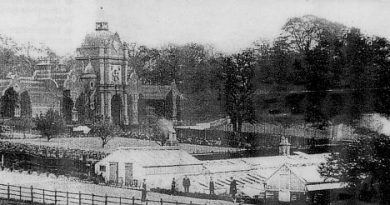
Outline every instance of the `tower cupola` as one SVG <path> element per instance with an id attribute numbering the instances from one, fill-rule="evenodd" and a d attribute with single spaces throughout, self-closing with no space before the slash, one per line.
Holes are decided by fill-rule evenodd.
<path id="1" fill-rule="evenodd" d="M 104 12 L 103 7 L 100 7 L 100 9 L 98 13 L 98 17 L 96 23 L 96 31 L 106 31 L 110 30 L 108 28 L 108 23 L 106 19 L 105 20 L 105 16 Z"/>

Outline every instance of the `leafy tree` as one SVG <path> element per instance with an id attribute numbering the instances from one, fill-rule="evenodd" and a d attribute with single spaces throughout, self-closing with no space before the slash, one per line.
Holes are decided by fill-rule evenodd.
<path id="1" fill-rule="evenodd" d="M 107 120 L 102 120 L 92 125 L 92 127 L 90 133 L 92 136 L 100 138 L 102 141 L 102 147 L 104 148 L 107 143 L 112 139 L 117 136 L 119 136 L 123 133 L 120 127 L 117 125 L 111 123 Z"/>
<path id="2" fill-rule="evenodd" d="M 224 72 L 223 74 L 225 82 L 224 81 L 225 103 L 225 109 L 227 113 L 230 117 L 234 132 L 239 133 L 241 132 L 241 127 L 243 122 L 253 122 L 255 119 L 255 113 L 253 103 L 254 85 L 253 87 L 252 79 L 254 75 L 254 64 L 253 51 L 248 50 L 239 54 L 227 57 L 224 58 L 222 67 L 223 65 Z"/>
<path id="3" fill-rule="evenodd" d="M 358 137 L 338 151 L 338 153 L 334 153 L 328 158 L 327 162 L 320 165 L 320 174 L 328 179 L 337 179 L 348 184 L 349 191 L 355 196 L 355 199 L 360 199 L 368 201 L 375 199 L 375 196 L 380 199 L 382 204 L 390 204 L 390 190 L 389 186 L 390 182 L 390 139 L 388 136 L 371 131 L 366 129 L 360 128 Z"/>
<path id="4" fill-rule="evenodd" d="M 52 110 L 54 109 L 49 109 L 44 116 L 43 114 L 42 114 L 38 116 L 34 119 L 34 121 L 36 125 L 36 129 L 40 132 L 43 137 L 46 137 L 48 141 L 53 138 L 57 135 L 65 131 L 66 126 L 64 120 L 57 111 Z"/>

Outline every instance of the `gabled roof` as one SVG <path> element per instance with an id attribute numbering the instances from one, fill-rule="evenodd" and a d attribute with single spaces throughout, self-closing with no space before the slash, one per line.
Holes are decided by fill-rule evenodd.
<path id="1" fill-rule="evenodd" d="M 120 148 L 112 153 L 101 161 L 116 162 L 134 162 L 139 164 L 144 167 L 156 167 L 179 166 L 202 165 L 202 162 L 195 158 L 191 155 L 184 151 L 177 148 L 169 148 L 159 147 L 157 148 L 146 147 L 142 148 Z"/>

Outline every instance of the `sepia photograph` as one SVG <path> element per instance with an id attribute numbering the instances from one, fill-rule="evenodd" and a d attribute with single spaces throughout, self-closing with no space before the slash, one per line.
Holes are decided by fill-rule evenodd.
<path id="1" fill-rule="evenodd" d="M 390 205 L 390 0 L 0 0 L 0 205 L 253 205 Z"/>

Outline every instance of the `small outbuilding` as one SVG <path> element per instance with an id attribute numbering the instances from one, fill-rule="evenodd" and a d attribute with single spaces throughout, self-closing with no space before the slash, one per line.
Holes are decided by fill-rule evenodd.
<path id="1" fill-rule="evenodd" d="M 95 166 L 95 173 L 102 176 L 106 182 L 129 186 L 138 186 L 143 179 L 147 179 L 148 183 L 158 185 L 162 188 L 169 185 L 174 177 L 178 178 L 185 175 L 198 174 L 203 172 L 203 163 L 186 152 L 176 147 L 127 147 L 125 148 L 119 148 L 115 151 L 100 161 Z"/>
<path id="2" fill-rule="evenodd" d="M 315 204 L 319 201 L 330 201 L 332 197 L 340 193 L 340 190 L 344 189 L 346 185 L 334 179 L 326 179 L 319 174 L 317 165 L 305 165 L 293 166 L 286 164 L 284 164 L 274 172 L 266 181 L 266 192 L 267 202 L 284 202 L 292 204 L 306 204 L 304 203 Z"/>

